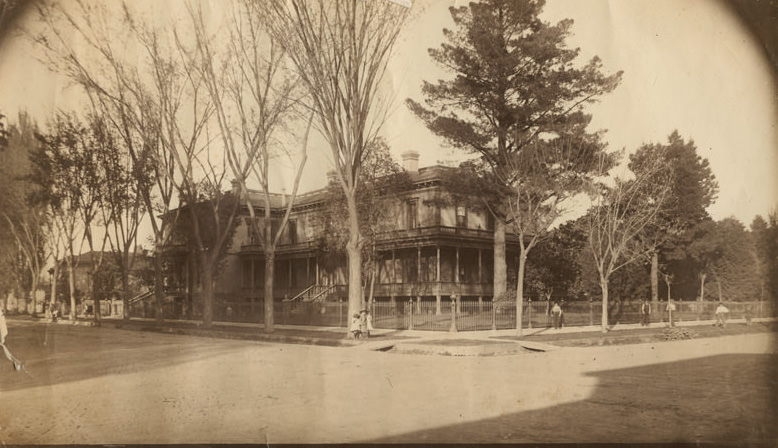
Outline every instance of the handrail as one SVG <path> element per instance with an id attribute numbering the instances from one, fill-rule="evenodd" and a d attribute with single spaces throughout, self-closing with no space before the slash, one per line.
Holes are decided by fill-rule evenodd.
<path id="1" fill-rule="evenodd" d="M 308 300 L 309 301 L 318 301 L 320 297 L 328 293 L 335 288 L 335 285 L 329 285 L 324 287 L 321 291 Z M 321 286 L 325 286 L 323 285 L 318 285 Z"/>
<path id="2" fill-rule="evenodd" d="M 299 299 L 305 295 L 318 285 L 313 284 L 299 293 L 295 296 L 290 299 L 285 299 L 282 301 L 286 302 L 290 302 L 295 301 Z"/>
<path id="3" fill-rule="evenodd" d="M 133 304 L 143 300 L 153 295 L 153 290 L 150 290 L 145 292 L 141 293 L 130 299 L 128 301 L 129 304 Z"/>

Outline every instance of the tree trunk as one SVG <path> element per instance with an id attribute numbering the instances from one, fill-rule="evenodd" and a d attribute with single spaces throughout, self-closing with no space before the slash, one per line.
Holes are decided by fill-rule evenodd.
<path id="1" fill-rule="evenodd" d="M 601 328 L 601 333 L 607 333 L 608 329 L 608 279 L 601 275 L 600 278 L 600 284 L 602 292 L 602 305 Z"/>
<path id="2" fill-rule="evenodd" d="M 275 254 L 273 250 L 268 250 L 265 254 L 265 270 L 264 293 L 264 331 L 271 334 L 274 330 L 274 298 L 273 294 L 274 280 L 274 268 Z"/>
<path id="3" fill-rule="evenodd" d="M 129 261 L 127 257 L 125 257 L 124 264 L 122 271 L 122 312 L 123 316 L 122 317 L 125 321 L 129 320 L 130 315 L 129 304 L 130 295 L 129 286 Z"/>
<path id="4" fill-rule="evenodd" d="M 654 308 L 656 308 L 658 303 L 659 298 L 658 293 L 658 253 L 655 249 L 651 254 L 651 274 L 650 272 L 651 280 L 651 300 L 653 303 Z"/>
<path id="5" fill-rule="evenodd" d="M 355 195 L 347 193 L 347 199 L 349 215 L 349 227 L 350 235 L 346 246 L 349 270 L 348 275 L 348 313 L 346 321 L 348 323 L 353 315 L 359 313 L 362 300 L 361 275 L 362 265 L 361 261 L 360 240 L 360 236 L 357 207 Z M 346 328 L 347 337 L 352 340 L 354 336 L 347 323 Z"/>
<path id="6" fill-rule="evenodd" d="M 371 273 L 370 278 L 370 285 L 369 292 L 368 296 L 367 309 L 372 309 L 372 306 L 374 294 L 374 290 L 375 282 L 377 274 L 377 263 L 374 263 L 374 267 Z"/>
<path id="7" fill-rule="evenodd" d="M 32 311 L 32 315 L 35 316 L 37 315 L 37 296 L 38 282 L 37 277 L 33 272 L 31 279 L 31 291 Z"/>
<path id="8" fill-rule="evenodd" d="M 154 258 L 155 280 L 155 296 L 156 310 L 155 317 L 157 322 L 160 323 L 163 321 L 163 311 L 164 289 L 164 284 L 162 260 L 162 255 L 161 253 L 162 247 L 159 243 L 157 246 L 157 252 Z"/>
<path id="9" fill-rule="evenodd" d="M 201 281 L 202 298 L 203 306 L 203 326 L 207 328 L 211 326 L 213 322 L 213 303 L 214 299 L 213 288 L 213 276 L 211 267 L 211 263 L 207 259 L 208 255 L 201 251 L 200 260 L 201 271 L 200 275 Z"/>
<path id="10" fill-rule="evenodd" d="M 93 303 L 94 321 L 96 326 L 100 326 L 101 316 L 101 307 L 100 300 L 97 293 L 98 291 L 98 283 L 97 279 L 99 270 L 99 266 L 96 266 L 91 274 L 92 278 L 92 285 L 91 292 Z M 94 252 L 92 252 L 92 253 L 94 257 Z"/>
<path id="11" fill-rule="evenodd" d="M 723 300 L 721 285 L 720 279 L 717 276 L 716 280 L 718 292 L 718 296 L 719 302 L 722 302 Z"/>
<path id="12" fill-rule="evenodd" d="M 704 301 L 704 292 L 705 281 L 707 276 L 708 275 L 703 273 L 701 274 L 700 275 L 700 290 L 699 301 Z"/>
<path id="13" fill-rule="evenodd" d="M 70 314 L 70 319 L 74 322 L 76 319 L 76 308 L 75 285 L 75 268 L 73 265 L 71 259 L 71 263 L 68 267 L 68 281 L 70 297 L 70 303 L 71 307 Z"/>
<path id="14" fill-rule="evenodd" d="M 506 251 L 505 239 L 506 237 L 506 225 L 503 219 L 495 217 L 494 243 L 493 248 L 494 261 L 493 266 L 493 300 L 498 300 L 503 298 L 507 289 L 507 274 Z"/>
<path id="15" fill-rule="evenodd" d="M 59 272 L 57 261 L 56 263 L 56 259 L 53 268 L 53 272 L 50 279 L 50 304 L 55 306 L 56 302 L 57 279 L 58 275 L 58 270 Z"/>
<path id="16" fill-rule="evenodd" d="M 516 299 L 516 327 L 518 335 L 522 335 L 523 303 L 523 287 L 527 255 L 527 251 L 523 245 L 522 245 L 520 254 L 517 278 Z"/>

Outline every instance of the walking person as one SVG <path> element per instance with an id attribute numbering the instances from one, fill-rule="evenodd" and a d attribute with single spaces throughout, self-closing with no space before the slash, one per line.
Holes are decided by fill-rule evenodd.
<path id="1" fill-rule="evenodd" d="M 721 301 L 715 311 L 716 321 L 715 325 L 717 326 L 726 327 L 726 323 L 729 311 L 727 307 Z"/>
<path id="2" fill-rule="evenodd" d="M 645 298 L 641 306 L 641 326 L 648 326 L 650 323 L 650 319 L 651 307 L 650 302 Z"/>
<path id="3" fill-rule="evenodd" d="M 559 303 L 555 302 L 551 310 L 552 318 L 554 329 L 560 329 L 562 320 L 562 310 Z"/>

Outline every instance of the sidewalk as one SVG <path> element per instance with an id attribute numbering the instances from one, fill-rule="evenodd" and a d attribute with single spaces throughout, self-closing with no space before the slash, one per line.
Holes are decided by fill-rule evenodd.
<path id="1" fill-rule="evenodd" d="M 201 322 L 188 320 L 166 320 L 159 324 L 152 318 L 133 318 L 129 321 L 113 318 L 103 318 L 100 324 L 128 330 L 158 332 L 193 336 L 330 346 L 352 347 L 369 350 L 382 350 L 399 347 L 407 348 L 438 347 L 434 350 L 457 354 L 495 354 L 499 352 L 511 352 L 517 344 L 524 349 L 536 351 L 551 351 L 562 347 L 622 344 L 662 341 L 669 326 L 666 322 L 653 323 L 646 327 L 636 324 L 616 324 L 603 334 L 600 326 L 586 326 L 524 329 L 521 336 L 513 329 L 478 331 L 444 332 L 411 330 L 375 329 L 369 339 L 348 340 L 345 328 L 290 325 L 274 325 L 274 333 L 265 333 L 263 323 L 214 322 L 210 328 L 202 327 Z M 676 332 L 685 329 L 695 337 L 709 337 L 748 332 L 776 331 L 776 319 L 772 318 L 753 319 L 751 326 L 746 326 L 743 319 L 729 320 L 727 328 L 714 327 L 714 320 L 676 322 Z M 56 324 L 63 325 L 95 325 L 92 320 L 81 319 L 74 322 L 60 319 Z M 29 316 L 9 316 L 9 321 L 37 321 Z M 43 318 L 36 322 L 46 322 Z"/>

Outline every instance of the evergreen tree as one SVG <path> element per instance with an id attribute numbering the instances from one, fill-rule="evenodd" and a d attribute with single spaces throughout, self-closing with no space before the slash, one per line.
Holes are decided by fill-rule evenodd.
<path id="1" fill-rule="evenodd" d="M 525 262 L 529 251 L 550 228 L 561 212 L 561 206 L 568 197 L 582 188 L 582 179 L 595 171 L 604 147 L 599 140 L 599 135 L 589 133 L 586 129 L 591 117 L 582 111 L 584 106 L 614 89 L 620 81 L 621 73 L 608 76 L 602 73 L 602 64 L 596 57 L 581 68 L 575 65 L 580 50 L 567 48 L 565 42 L 573 22 L 568 19 L 555 24 L 544 22 L 539 18 L 545 2 L 538 0 L 490 0 L 450 9 L 456 28 L 443 30 L 446 41 L 438 48 L 429 50 L 431 58 L 454 74 L 454 78 L 423 85 L 424 105 L 410 99 L 406 102 L 411 110 L 424 121 L 428 128 L 458 148 L 479 155 L 486 181 L 507 188 L 510 194 L 503 198 L 503 207 L 492 209 L 495 219 L 495 255 L 503 254 L 505 223 L 510 220 L 519 236 L 520 252 L 516 300 L 517 324 L 520 330 Z M 506 277 L 499 270 L 505 263 L 495 257 L 495 296 L 504 289 L 497 281 Z"/>

